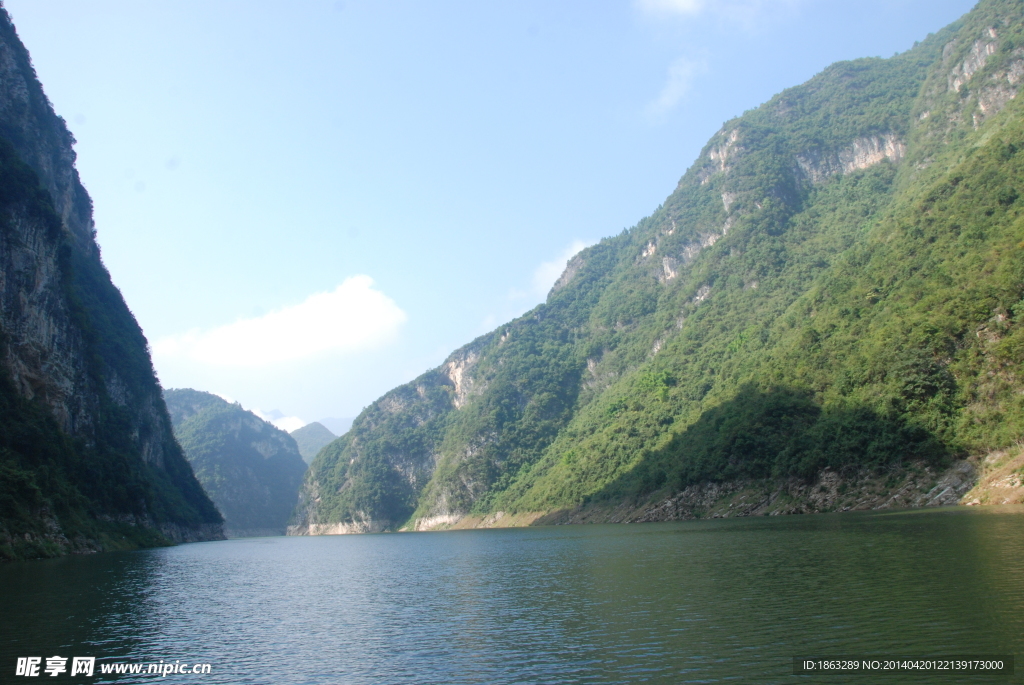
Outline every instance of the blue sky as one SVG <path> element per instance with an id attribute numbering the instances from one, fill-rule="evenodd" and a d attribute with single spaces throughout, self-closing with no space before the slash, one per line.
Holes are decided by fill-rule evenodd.
<path id="1" fill-rule="evenodd" d="M 720 124 L 841 59 L 895 54 L 959 17 L 974 4 L 964 0 L 669 0 L 468 2 L 365 0 L 299 0 L 290 3 L 224 0 L 5 0 L 50 99 L 77 138 L 78 169 L 92 196 L 103 259 L 150 342 L 164 387 L 191 387 L 228 396 L 248 407 L 308 420 L 353 415 L 386 391 L 438 364 L 455 348 L 540 303 L 570 254 L 581 247 L 629 227 L 659 206 Z"/>

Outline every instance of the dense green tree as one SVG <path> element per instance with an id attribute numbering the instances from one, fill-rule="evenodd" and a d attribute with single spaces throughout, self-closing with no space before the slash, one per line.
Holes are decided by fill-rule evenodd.
<path id="1" fill-rule="evenodd" d="M 283 534 L 296 503 L 306 467 L 293 437 L 249 411 L 209 393 L 188 389 L 167 389 L 164 395 L 177 438 L 200 483 L 223 515 L 227 534 L 236 537 Z"/>
<path id="2" fill-rule="evenodd" d="M 1024 434 L 1024 386 L 1019 371 L 1024 360 L 1024 220 L 1021 215 L 1024 175 L 1024 119 L 1016 75 L 1024 68 L 1024 4 L 1019 0 L 983 0 L 971 14 L 896 57 L 842 62 L 722 126 L 662 206 L 635 226 L 575 256 L 544 304 L 454 353 L 443 366 L 384 396 L 357 419 L 350 434 L 324 449 L 310 469 L 300 515 L 309 523 L 376 521 L 386 527 L 496 512 L 542 511 L 668 494 L 697 482 L 744 478 L 813 477 L 824 468 L 881 468 L 908 460 L 941 465 L 952 457 L 1009 445 Z"/>

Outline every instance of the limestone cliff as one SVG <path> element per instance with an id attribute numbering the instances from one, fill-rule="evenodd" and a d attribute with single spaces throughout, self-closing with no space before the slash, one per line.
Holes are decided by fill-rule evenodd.
<path id="1" fill-rule="evenodd" d="M 513 524 L 517 521 L 642 520 L 718 513 L 717 504 L 747 514 L 953 502 L 972 486 L 979 455 L 1005 450 L 1024 436 L 1024 222 L 1024 103 L 1017 96 L 1024 70 L 1024 0 L 983 0 L 966 16 L 899 55 L 840 62 L 721 126 L 663 204 L 633 227 L 584 250 L 571 261 L 543 304 L 454 353 L 440 367 L 384 395 L 357 418 L 350 433 L 323 449 L 306 475 L 296 534 Z M 1001 483 L 1020 482 L 1015 471 L 993 476 Z"/>
<path id="2" fill-rule="evenodd" d="M 72 136 L 45 96 L 7 13 L 0 8 L 0 312 L 3 430 L 0 445 L 4 506 L 0 516 L 0 557 L 48 555 L 129 544 L 221 538 L 221 517 L 201 489 L 175 441 L 143 335 L 103 265 L 94 235 L 91 200 L 79 181 Z"/>
<path id="3" fill-rule="evenodd" d="M 442 459 L 442 432 L 451 415 L 486 387 L 486 380 L 475 374 L 479 349 L 493 341 L 494 335 L 487 335 L 454 352 L 441 366 L 386 394 L 363 412 L 347 433 L 323 448 L 311 464 L 301 492 L 294 523 L 288 534 L 335 534 L 359 532 L 377 532 L 395 527 L 397 518 L 411 513 Z M 341 495 L 346 515 L 340 520 L 323 510 L 324 493 L 330 501 Z M 454 493 L 440 488 L 430 495 L 443 511 Z M 376 440 L 378 435 L 402 435 L 401 440 L 393 443 Z M 381 506 L 387 511 L 401 512 L 395 516 L 381 517 Z M 322 470 L 325 464 L 337 465 L 329 473 Z M 381 493 L 380 482 L 387 482 L 387 492 Z"/>

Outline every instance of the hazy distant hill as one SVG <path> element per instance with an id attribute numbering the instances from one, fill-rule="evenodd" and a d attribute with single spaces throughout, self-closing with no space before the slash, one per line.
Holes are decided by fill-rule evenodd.
<path id="1" fill-rule="evenodd" d="M 164 394 L 176 435 L 200 482 L 224 516 L 227 535 L 234 537 L 283 534 L 295 504 L 306 466 L 292 437 L 254 414 L 209 393 L 188 389 L 168 389 Z"/>
<path id="2" fill-rule="evenodd" d="M 218 396 L 211 393 L 189 389 L 171 389 L 163 391 L 168 411 L 173 426 L 178 427 L 186 420 L 209 408 L 226 406 L 227 402 Z"/>
<path id="3" fill-rule="evenodd" d="M 332 418 L 323 418 L 318 421 L 335 435 L 340 436 L 347 432 L 352 426 L 354 419 L 352 418 L 341 418 L 336 417 Z"/>
<path id="4" fill-rule="evenodd" d="M 721 127 L 660 208 L 632 228 L 585 250 L 572 260 L 543 305 L 454 352 L 443 365 L 379 398 L 357 418 L 351 430 L 322 451 L 307 473 L 298 532 L 342 532 L 534 520 L 537 515 L 618 520 L 648 503 L 655 519 L 702 515 L 724 497 L 756 482 L 775 482 L 755 504 L 737 495 L 735 511 L 808 511 L 899 502 L 954 502 L 970 484 L 971 465 L 936 483 L 940 471 L 958 457 L 1013 445 L 1024 436 L 1024 98 L 1016 97 L 1024 78 L 1024 1 L 984 0 L 969 15 L 900 55 L 839 63 Z M 871 501 L 845 492 L 861 478 L 876 478 Z"/>
<path id="5" fill-rule="evenodd" d="M 322 447 L 333 441 L 337 436 L 319 422 L 313 422 L 290 433 L 298 446 L 300 454 L 306 463 L 310 463 Z"/>

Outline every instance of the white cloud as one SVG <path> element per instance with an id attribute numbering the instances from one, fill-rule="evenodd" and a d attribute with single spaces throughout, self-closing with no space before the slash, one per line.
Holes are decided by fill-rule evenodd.
<path id="1" fill-rule="evenodd" d="M 286 432 L 291 432 L 305 426 L 308 422 L 296 416 L 285 416 L 279 411 L 273 411 L 269 413 L 265 413 L 257 408 L 250 410 L 260 418 L 270 423 L 276 427 Z"/>
<path id="2" fill-rule="evenodd" d="M 291 416 L 293 417 L 286 417 L 271 422 L 278 428 L 289 433 L 299 429 L 308 424 L 308 422 L 298 417 Z"/>
<path id="3" fill-rule="evenodd" d="M 703 64 L 686 58 L 678 58 L 670 65 L 665 83 L 657 97 L 647 105 L 646 112 L 649 118 L 657 120 L 662 118 L 678 105 L 689 90 L 695 75 L 703 69 Z"/>
<path id="4" fill-rule="evenodd" d="M 260 317 L 241 320 L 207 331 L 194 331 L 161 339 L 154 343 L 153 352 L 156 359 L 183 359 L 218 367 L 265 367 L 276 363 L 300 360 L 326 353 L 344 354 L 370 349 L 394 338 L 407 316 L 394 301 L 373 287 L 373 280 L 364 274 L 347 279 L 333 291 L 313 294 L 300 304 L 274 311 Z"/>

